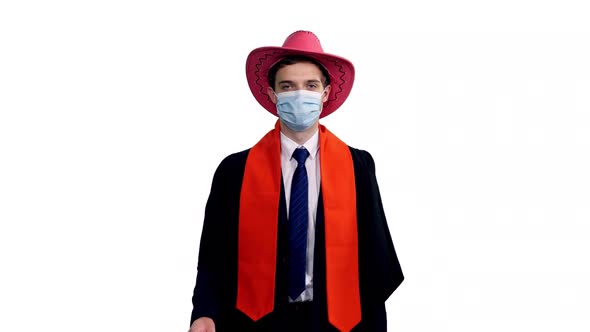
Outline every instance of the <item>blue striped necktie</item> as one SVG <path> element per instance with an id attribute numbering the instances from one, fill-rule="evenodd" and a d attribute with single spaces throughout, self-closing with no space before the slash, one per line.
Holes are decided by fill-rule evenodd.
<path id="1" fill-rule="evenodd" d="M 291 299 L 296 300 L 304 290 L 305 286 L 305 275 L 308 221 L 308 180 L 305 165 L 305 161 L 310 153 L 304 148 L 298 148 L 293 152 L 293 157 L 298 163 L 293 176 L 291 187 L 289 210 L 288 244 L 289 256 L 288 292 Z"/>

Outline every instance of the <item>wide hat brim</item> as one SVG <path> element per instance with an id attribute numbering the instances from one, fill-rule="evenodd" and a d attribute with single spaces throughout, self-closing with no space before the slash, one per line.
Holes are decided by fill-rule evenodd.
<path id="1" fill-rule="evenodd" d="M 348 60 L 342 57 L 324 52 L 319 45 L 319 41 L 311 32 L 299 31 L 290 36 L 282 47 L 270 46 L 257 48 L 250 52 L 247 58 L 246 65 L 246 74 L 249 87 L 256 100 L 268 111 L 273 115 L 278 116 L 276 106 L 267 94 L 267 90 L 269 86 L 267 78 L 269 69 L 275 64 L 287 56 L 294 55 L 302 55 L 312 58 L 321 64 L 329 73 L 331 89 L 328 100 L 324 103 L 320 119 L 332 113 L 338 109 L 348 97 L 352 88 L 354 81 L 355 73 L 353 64 Z M 295 45 L 295 47 L 290 47 L 288 42 L 291 37 L 299 33 L 311 34 L 311 36 L 304 35 L 302 38 L 315 38 L 318 44 L 309 48 L 314 50 L 305 49 L 299 45 Z"/>

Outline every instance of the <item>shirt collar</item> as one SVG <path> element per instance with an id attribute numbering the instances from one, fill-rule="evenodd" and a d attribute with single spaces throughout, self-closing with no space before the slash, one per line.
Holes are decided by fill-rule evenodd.
<path id="1" fill-rule="evenodd" d="M 284 133 L 280 132 L 281 148 L 281 154 L 289 161 L 292 157 L 293 153 L 296 148 L 303 146 L 307 149 L 310 154 L 309 158 L 315 159 L 319 150 L 319 130 L 315 130 L 317 131 L 302 145 L 300 145 L 288 137 Z"/>

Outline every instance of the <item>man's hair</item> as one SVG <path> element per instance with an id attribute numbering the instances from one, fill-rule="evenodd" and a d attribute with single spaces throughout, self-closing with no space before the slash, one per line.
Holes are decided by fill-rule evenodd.
<path id="1" fill-rule="evenodd" d="M 330 79 L 328 71 L 316 60 L 310 57 L 299 55 L 292 55 L 284 58 L 271 67 L 268 72 L 267 76 L 267 80 L 270 86 L 273 90 L 275 89 L 276 77 L 278 70 L 288 65 L 304 62 L 312 63 L 318 67 L 322 73 L 324 79 L 322 82 L 323 86 L 325 87 L 330 84 Z"/>

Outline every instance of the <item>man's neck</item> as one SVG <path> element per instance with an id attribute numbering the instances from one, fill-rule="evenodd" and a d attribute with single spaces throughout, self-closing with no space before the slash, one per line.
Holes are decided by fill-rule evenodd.
<path id="1" fill-rule="evenodd" d="M 317 122 L 309 128 L 305 130 L 300 132 L 294 131 L 289 128 L 281 122 L 280 124 L 282 133 L 295 142 L 300 145 L 302 145 L 308 141 L 316 132 L 318 129 L 319 122 Z"/>

